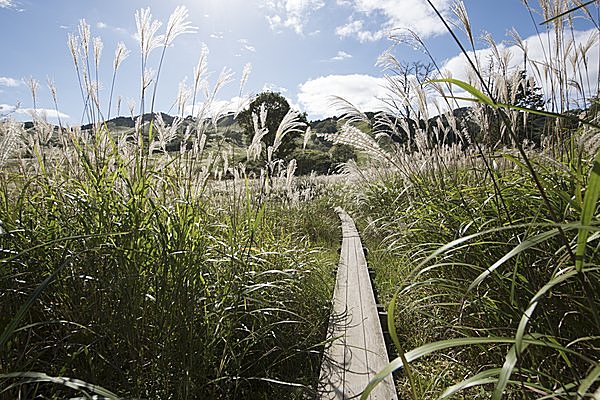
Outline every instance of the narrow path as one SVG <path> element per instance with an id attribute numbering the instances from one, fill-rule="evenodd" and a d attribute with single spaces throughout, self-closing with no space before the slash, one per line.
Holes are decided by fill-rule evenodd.
<path id="1" fill-rule="evenodd" d="M 334 292 L 334 302 L 333 313 L 329 323 L 328 338 L 333 340 L 331 345 L 325 349 L 320 376 L 320 399 L 325 400 L 342 400 L 359 397 L 362 392 L 374 375 L 386 366 L 389 361 L 384 340 L 362 244 L 353 220 L 343 209 L 335 208 L 342 222 L 342 245 Z M 372 400 L 398 400 L 392 376 L 388 377 L 378 385 L 368 397 Z"/>

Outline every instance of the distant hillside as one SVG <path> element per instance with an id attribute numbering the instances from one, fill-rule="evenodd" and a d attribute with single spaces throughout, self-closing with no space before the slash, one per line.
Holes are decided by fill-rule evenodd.
<path id="1" fill-rule="evenodd" d="M 106 121 L 107 127 L 127 128 L 131 128 L 135 127 L 135 119 L 131 117 L 119 116 Z M 172 124 L 176 117 L 165 113 L 147 113 L 143 115 L 143 121 L 150 121 L 154 115 L 160 115 L 168 127 Z M 219 118 L 217 122 L 217 127 L 222 128 L 232 127 L 236 122 L 233 114 L 227 114 Z M 182 126 L 184 127 L 197 122 L 196 118 L 188 116 L 183 119 Z M 81 125 L 81 130 L 89 130 L 93 128 L 93 124 Z"/>

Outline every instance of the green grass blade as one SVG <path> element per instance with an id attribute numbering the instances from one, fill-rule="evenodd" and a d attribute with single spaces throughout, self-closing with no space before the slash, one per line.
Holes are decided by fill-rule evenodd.
<path id="1" fill-rule="evenodd" d="M 68 262 L 68 260 L 64 262 L 43 281 L 38 285 L 34 291 L 24 304 L 20 308 L 10 322 L 5 328 L 0 338 L 0 349 L 4 346 L 8 339 L 16 330 L 18 324 L 40 295 L 55 278 Z M 34 250 L 48 246 L 52 244 L 72 240 L 83 239 L 104 236 L 113 236 L 122 235 L 125 233 L 113 233 L 115 234 L 101 235 L 79 235 L 56 239 L 30 248 L 23 251 L 6 259 L 2 260 L 3 263 L 9 262 Z"/>
<path id="2" fill-rule="evenodd" d="M 517 362 L 519 353 L 517 351 L 516 345 L 512 345 L 510 349 L 506 356 L 505 361 L 498 377 L 494 390 L 492 397 L 492 400 L 500 400 L 508 383 L 513 370 Z M 520 351 L 523 351 L 526 347 L 527 343 L 525 346 L 521 347 Z"/>
<path id="3" fill-rule="evenodd" d="M 473 96 L 480 102 L 486 104 L 490 106 L 495 107 L 495 103 L 487 96 L 485 94 L 466 82 L 457 79 L 451 78 L 444 78 L 442 79 L 436 79 L 428 81 L 432 83 L 446 83 L 453 84 L 461 88 L 466 91 Z"/>
<path id="4" fill-rule="evenodd" d="M 465 346 L 489 344 L 515 344 L 515 338 L 511 338 L 494 336 L 488 337 L 467 337 L 444 340 L 426 344 L 410 351 L 405 354 L 405 359 L 409 363 L 422 357 L 438 351 L 456 347 Z M 399 357 L 390 362 L 387 366 L 374 376 L 363 392 L 360 398 L 362 400 L 366 400 L 375 387 L 389 375 L 404 365 L 402 359 Z M 530 335 L 522 340 L 527 345 L 534 345 L 548 348 L 567 353 L 573 354 L 585 361 L 592 364 L 596 364 L 596 362 L 588 357 L 558 344 L 538 339 L 539 335 Z"/>
<path id="5" fill-rule="evenodd" d="M 558 225 L 554 223 L 538 223 L 534 224 L 531 223 L 527 224 L 519 224 L 494 228 L 487 230 L 474 233 L 454 240 L 440 247 L 433 252 L 422 261 L 419 264 L 415 269 L 416 271 L 420 271 L 422 267 L 438 256 L 446 252 L 451 249 L 455 248 L 464 243 L 476 238 L 503 231 L 521 229 L 519 228 L 530 229 L 533 227 L 541 228 L 550 227 L 556 228 Z M 569 223 L 565 224 L 560 224 L 560 227 L 565 231 L 580 228 L 579 223 Z"/>
<path id="6" fill-rule="evenodd" d="M 522 316 L 515 336 L 516 341 L 517 353 L 521 352 L 522 341 L 526 327 L 542 297 L 546 295 L 552 288 L 577 275 L 577 271 L 573 270 L 563 271 L 561 274 L 554 277 L 539 290 L 530 301 L 528 306 Z M 594 268 L 590 270 L 599 270 L 600 268 Z"/>
<path id="7" fill-rule="evenodd" d="M 6 379 L 25 378 L 30 382 L 49 383 L 58 384 L 79 391 L 87 390 L 111 400 L 118 400 L 119 398 L 116 394 L 100 386 L 76 379 L 64 377 L 56 377 L 48 376 L 47 374 L 38 372 L 14 372 L 16 373 L 0 374 L 0 378 Z"/>
<path id="8" fill-rule="evenodd" d="M 577 240 L 577 245 L 575 253 L 575 265 L 577 271 L 581 271 L 583 268 L 587 242 L 590 228 L 588 228 L 595 213 L 597 203 L 600 192 L 600 153 L 599 151 L 595 158 L 588 182 L 584 198 L 583 207 L 581 215 L 581 226 L 578 233 Z"/>
<path id="9" fill-rule="evenodd" d="M 482 273 L 471 283 L 467 290 L 470 291 L 479 285 L 483 280 L 504 263 L 513 257 L 528 249 L 553 237 L 559 234 L 560 232 L 558 228 L 556 228 L 542 233 L 526 239 L 515 247 Z"/>
<path id="10" fill-rule="evenodd" d="M 514 339 L 510 338 L 494 337 L 482 337 L 480 338 L 466 337 L 435 342 L 424 345 L 412 350 L 405 354 L 405 357 L 399 357 L 393 360 L 382 370 L 375 375 L 369 383 L 361 395 L 360 400 L 366 400 L 374 388 L 389 375 L 404 365 L 402 358 L 405 358 L 408 363 L 434 352 L 454 347 L 481 344 L 492 343 L 496 344 L 501 343 L 513 343 Z"/>
<path id="11" fill-rule="evenodd" d="M 395 320 L 395 308 L 400 289 L 394 295 L 389 304 L 388 309 L 387 327 L 390 334 L 392 340 L 397 349 L 403 364 L 405 367 L 406 374 L 411 388 L 411 393 L 414 400 L 418 400 L 416 383 L 413 377 L 412 368 L 408 364 L 408 362 L 405 357 L 405 352 L 401 344 L 396 331 L 394 322 Z"/>
<path id="12" fill-rule="evenodd" d="M 16 331 L 17 326 L 28 311 L 40 295 L 46 288 L 56 277 L 68 262 L 66 260 L 40 284 L 28 298 L 26 302 L 22 305 L 6 327 L 0 337 L 0 349 L 4 347 L 5 344 L 13 333 Z"/>
<path id="13" fill-rule="evenodd" d="M 458 96 L 444 96 L 445 98 L 482 103 L 494 108 L 505 108 L 542 116 L 553 118 L 568 119 L 595 128 L 600 129 L 600 125 L 586 120 L 581 119 L 575 116 L 556 113 L 544 110 L 541 110 L 503 103 L 496 103 L 490 98 L 474 87 L 466 82 L 451 78 L 444 79 L 436 79 L 427 82 L 435 82 L 452 83 L 462 88 L 475 97 L 471 98 Z"/>
<path id="14" fill-rule="evenodd" d="M 582 398 L 586 398 L 588 393 L 588 391 L 592 386 L 600 377 L 600 364 L 593 368 L 592 370 L 581 382 L 579 386 L 577 391 L 577 395 Z M 595 399 L 598 398 L 594 396 Z"/>
<path id="15" fill-rule="evenodd" d="M 462 390 L 470 387 L 493 383 L 498 381 L 497 377 L 502 369 L 499 368 L 495 368 L 493 369 L 485 370 L 473 376 L 454 385 L 447 388 L 438 399 L 440 400 L 445 399 L 453 395 Z"/>

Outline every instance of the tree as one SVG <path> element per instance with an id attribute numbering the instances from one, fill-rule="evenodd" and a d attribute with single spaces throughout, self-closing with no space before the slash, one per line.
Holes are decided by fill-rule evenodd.
<path id="1" fill-rule="evenodd" d="M 391 110 L 394 110 L 394 115 L 380 115 L 379 121 L 375 124 L 377 128 L 384 128 L 395 142 L 404 143 L 414 143 L 416 131 L 425 129 L 426 125 L 423 114 L 422 105 L 418 99 L 423 97 L 424 85 L 435 74 L 435 65 L 431 63 L 413 62 L 401 62 L 392 55 L 388 54 L 385 63 L 388 71 L 387 79 L 390 96 L 385 100 Z"/>
<path id="2" fill-rule="evenodd" d="M 258 94 L 247 108 L 238 115 L 237 120 L 239 124 L 248 140 L 252 140 L 255 133 L 253 115 L 260 115 L 262 106 L 266 110 L 267 114 L 265 125 L 268 131 L 263 138 L 266 147 L 273 146 L 275 140 L 275 136 L 280 124 L 290 109 L 288 101 L 279 93 L 268 91 Z M 273 156 L 274 158 L 285 159 L 290 155 L 296 145 L 294 139 L 299 133 L 292 131 L 284 139 Z M 307 124 L 306 115 L 301 113 L 300 118 L 302 123 Z"/>
<path id="3" fill-rule="evenodd" d="M 517 82 L 510 85 L 509 89 L 509 93 L 512 94 L 516 87 L 516 91 L 514 94 L 514 105 L 531 109 L 542 110 L 545 105 L 544 96 L 540 87 L 536 85 L 535 81 L 527 77 L 526 71 L 522 70 L 516 71 L 516 79 L 512 82 Z"/>
<path id="4" fill-rule="evenodd" d="M 532 78 L 528 77 L 525 70 L 518 70 L 506 81 L 506 99 L 499 98 L 499 102 L 505 102 L 515 106 L 522 107 L 534 110 L 543 110 L 545 106 L 544 96 L 542 90 Z M 506 138 L 502 141 L 506 144 L 511 144 L 514 139 L 520 142 L 526 139 L 535 144 L 540 146 L 541 136 L 548 118 L 526 112 L 514 112 L 514 118 L 512 128 L 516 138 Z"/>

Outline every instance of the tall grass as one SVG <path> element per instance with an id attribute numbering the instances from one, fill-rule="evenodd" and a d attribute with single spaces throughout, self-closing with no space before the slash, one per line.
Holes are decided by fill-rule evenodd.
<path id="1" fill-rule="evenodd" d="M 0 398 L 59 398 L 96 395 L 112 398 L 275 398 L 283 395 L 302 399 L 312 394 L 329 313 L 333 261 L 329 251 L 337 237 L 335 216 L 322 196 L 330 190 L 311 180 L 296 183 L 292 168 L 250 180 L 242 167 L 230 164 L 230 155 L 206 139 L 216 129 L 219 116 L 208 113 L 220 87 L 230 80 L 230 72 L 223 74 L 195 113 L 194 125 L 180 130 L 181 118 L 168 127 L 158 114 L 149 121 L 136 117 L 136 128 L 124 132 L 110 132 L 98 93 L 100 40 L 92 40 L 88 25 L 82 22 L 79 35 L 69 39 L 86 112 L 93 129 L 55 127 L 36 114 L 32 130 L 10 119 L 0 121 L 0 141 L 2 148 L 0 187 Z M 159 22 L 153 21 L 149 10 L 141 10 L 136 16 L 141 46 L 142 74 L 140 109 L 143 115 L 147 85 L 153 81 L 151 111 L 157 94 L 157 82 L 165 51 L 175 37 L 190 30 L 186 10 L 178 7 L 167 25 L 167 33 L 158 35 Z M 206 84 L 206 51 L 201 52 L 191 102 Z M 161 45 L 163 50 L 155 79 L 149 80 L 148 52 Z M 119 43 L 115 57 L 112 82 L 127 52 Z M 167 145 L 176 137 L 182 138 L 180 151 L 167 152 Z M 318 208 L 323 218 L 315 220 L 308 216 Z M 227 174 L 234 178 L 227 181 L 214 180 Z"/>
<path id="2" fill-rule="evenodd" d="M 487 35 L 485 41 L 490 50 L 492 69 L 478 55 L 466 8 L 460 3 L 455 11 L 468 40 L 466 45 L 452 32 L 469 63 L 470 78 L 466 83 L 446 76 L 440 71 L 427 82 L 411 76 L 393 75 L 403 66 L 389 51 L 384 58 L 390 70 L 390 110 L 367 122 L 383 138 L 389 135 L 405 139 L 399 144 L 375 139 L 355 127 L 361 113 L 349 111 L 348 126 L 334 140 L 367 147 L 379 172 L 360 175 L 369 178 L 358 192 L 360 204 L 353 208 L 361 220 L 370 262 L 377 271 L 377 291 L 392 305 L 399 350 L 405 355 L 392 361 L 363 393 L 363 399 L 380 378 L 397 369 L 400 394 L 407 398 L 598 398 L 599 366 L 600 309 L 597 199 L 598 195 L 597 100 L 597 85 L 585 83 L 598 67 L 586 54 L 598 39 L 597 35 L 581 46 L 575 45 L 574 11 L 598 25 L 591 3 L 579 8 L 562 1 L 541 1 L 545 32 L 539 32 L 547 59 L 543 61 L 529 59 L 525 42 L 514 33 L 515 42 L 524 52 L 527 74 L 548 89 L 546 109 L 526 110 L 515 96 L 515 87 L 531 87 L 520 72 L 509 68 L 509 55 Z M 472 97 L 471 108 L 460 116 L 444 110 L 456 108 L 463 97 Z M 542 135 L 538 140 L 528 135 L 533 123 Z M 437 104 L 441 118 L 429 119 L 429 113 Z M 407 116 L 421 116 L 422 121 L 408 121 Z M 533 13 L 535 8 L 526 1 L 526 11 Z M 412 44 L 425 45 L 409 34 Z M 413 378 L 410 382 L 403 377 L 410 372 Z M 467 95 L 458 94 L 459 86 Z M 536 119 L 533 113 L 546 115 Z"/>

